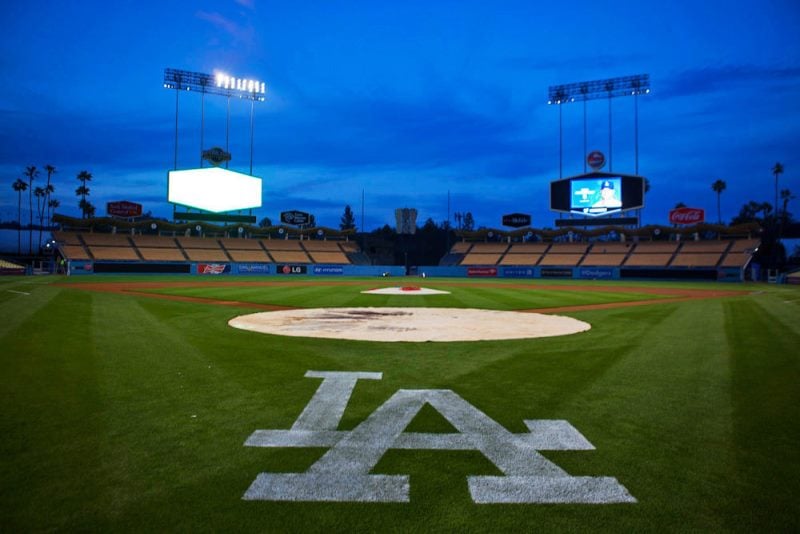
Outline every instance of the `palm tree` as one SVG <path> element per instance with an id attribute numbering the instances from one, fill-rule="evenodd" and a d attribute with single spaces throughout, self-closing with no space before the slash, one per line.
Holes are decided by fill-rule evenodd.
<path id="1" fill-rule="evenodd" d="M 28 188 L 28 184 L 19 177 L 12 185 L 14 191 L 18 192 L 18 254 L 21 254 L 21 198 L 22 192 Z"/>
<path id="2" fill-rule="evenodd" d="M 54 187 L 51 183 L 51 179 L 53 174 L 57 172 L 56 168 L 50 164 L 45 165 L 45 169 L 47 173 L 47 181 L 45 189 L 46 195 L 45 204 L 49 209 L 49 202 L 51 195 L 54 191 Z M 47 216 L 48 225 L 49 227 L 50 221 L 50 211 L 48 208 L 48 218 Z"/>
<path id="3" fill-rule="evenodd" d="M 788 204 L 790 200 L 796 198 L 789 189 L 784 189 L 780 191 L 780 198 L 783 202 L 783 216 L 784 220 L 788 220 Z"/>
<path id="4" fill-rule="evenodd" d="M 39 173 L 38 169 L 34 166 L 28 166 L 23 174 L 28 178 L 29 202 L 29 253 L 32 254 L 32 243 L 33 221 L 32 199 L 33 187 L 32 185 L 35 178 L 38 177 Z"/>
<path id="5" fill-rule="evenodd" d="M 778 195 L 778 176 L 784 172 L 784 167 L 780 162 L 776 162 L 772 170 L 772 172 L 775 177 L 775 203 L 776 215 L 777 217 Z"/>
<path id="6" fill-rule="evenodd" d="M 40 250 L 41 245 L 42 229 L 44 214 L 44 201 L 43 201 L 46 197 L 46 193 L 44 188 L 40 187 L 36 187 L 34 191 L 34 195 L 37 199 L 37 211 L 39 222 L 39 238 L 37 244 L 37 251 Z"/>
<path id="7" fill-rule="evenodd" d="M 718 220 L 719 224 L 722 224 L 721 215 L 721 194 L 726 188 L 726 182 L 722 180 L 718 179 L 712 185 L 712 190 L 717 193 L 718 215 Z"/>
<path id="8" fill-rule="evenodd" d="M 60 201 L 57 199 L 53 198 L 53 199 L 48 200 L 48 212 L 49 210 L 48 219 L 51 224 L 52 222 L 52 215 L 54 214 L 54 210 L 60 206 Z"/>
<path id="9" fill-rule="evenodd" d="M 90 194 L 89 189 L 85 184 L 92 179 L 92 174 L 87 171 L 83 170 L 78 174 L 77 179 L 81 182 L 81 186 L 76 189 L 76 195 L 81 197 L 79 204 L 79 206 L 82 212 L 82 219 L 87 217 L 87 208 L 90 204 L 86 201 L 86 197 Z"/>
<path id="10" fill-rule="evenodd" d="M 44 189 L 46 196 L 45 201 L 43 204 L 43 211 L 46 207 L 47 210 L 46 217 L 46 224 L 49 228 L 51 221 L 50 198 L 55 189 L 52 184 L 48 184 Z"/>

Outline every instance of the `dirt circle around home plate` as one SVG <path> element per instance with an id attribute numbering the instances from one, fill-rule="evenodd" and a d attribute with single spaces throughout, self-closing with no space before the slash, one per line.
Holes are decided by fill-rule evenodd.
<path id="1" fill-rule="evenodd" d="M 568 335 L 586 331 L 591 328 L 591 324 L 575 319 L 559 315 L 476 309 L 423 307 L 353 307 L 349 308 L 323 308 L 270 311 L 243 315 L 231 319 L 228 324 L 235 328 L 262 333 L 286 336 L 386 342 L 445 342 L 524 339 Z"/>

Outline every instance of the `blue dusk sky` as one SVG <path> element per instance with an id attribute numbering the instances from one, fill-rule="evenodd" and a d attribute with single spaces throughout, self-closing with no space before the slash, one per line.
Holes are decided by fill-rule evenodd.
<path id="1" fill-rule="evenodd" d="M 210 73 L 218 71 L 266 81 L 268 98 L 255 106 L 254 174 L 264 179 L 263 207 L 254 214 L 277 221 L 281 210 L 298 209 L 315 213 L 319 225 L 337 227 L 345 205 L 352 205 L 360 228 L 363 191 L 366 230 L 394 223 L 394 208 L 417 207 L 420 224 L 430 217 L 439 224 L 454 212 L 472 212 L 478 226 L 500 227 L 502 213 L 531 213 L 535 227 L 551 227 L 558 215 L 549 211 L 549 183 L 559 177 L 559 108 L 546 105 L 549 85 L 649 73 L 652 93 L 639 98 L 639 172 L 651 181 L 642 222 L 666 225 L 668 210 L 680 202 L 707 210 L 707 220 L 717 221 L 717 204 L 710 184 L 720 178 L 728 184 L 721 200 L 723 220 L 729 221 L 748 200 L 774 202 L 774 162 L 785 164 L 779 186 L 800 194 L 800 5 L 797 0 L 628 2 L 575 1 L 561 5 L 526 1 L 278 2 L 261 0 L 179 1 L 31 1 L 4 4 L 0 97 L 0 170 L 6 184 L 0 188 L 0 220 L 16 220 L 18 199 L 11 186 L 27 165 L 56 165 L 54 183 L 63 214 L 79 216 L 76 174 L 85 169 L 93 174 L 90 199 L 104 216 L 108 200 L 139 201 L 156 216 L 171 217 L 166 188 L 167 171 L 174 165 L 175 92 L 162 87 L 164 67 Z M 610 153 L 614 172 L 634 173 L 634 98 L 613 99 L 611 150 L 607 99 L 588 102 L 588 149 Z M 201 95 L 180 93 L 178 168 L 199 167 Z M 563 176 L 583 173 L 583 105 L 563 106 Z M 249 172 L 249 102 L 231 101 L 230 169 Z M 225 145 L 226 99 L 205 98 L 205 148 Z M 799 212 L 796 199 L 788 209 Z"/>

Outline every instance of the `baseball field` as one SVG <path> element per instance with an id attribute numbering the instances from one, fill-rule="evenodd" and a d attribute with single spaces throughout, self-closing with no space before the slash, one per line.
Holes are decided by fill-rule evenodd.
<path id="1" fill-rule="evenodd" d="M 549 531 L 688 531 L 797 532 L 800 523 L 800 287 L 757 284 L 511 280 L 282 277 L 49 277 L 0 278 L 0 530 L 7 532 L 49 531 L 472 532 Z M 508 311 L 474 323 L 446 323 L 446 330 L 500 332 L 511 323 L 558 317 L 583 326 L 572 333 L 519 338 L 461 341 L 389 340 L 413 331 L 409 309 Z M 294 335 L 272 334 L 232 326 L 245 315 L 326 308 L 321 321 L 347 331 L 354 317 L 335 312 L 346 307 L 364 322 L 381 315 L 381 308 L 393 310 L 388 325 L 365 327 L 388 335 L 380 341 L 309 337 L 289 318 Z M 362 293 L 388 287 L 406 288 L 407 293 Z M 413 294 L 418 286 L 443 293 Z"/>

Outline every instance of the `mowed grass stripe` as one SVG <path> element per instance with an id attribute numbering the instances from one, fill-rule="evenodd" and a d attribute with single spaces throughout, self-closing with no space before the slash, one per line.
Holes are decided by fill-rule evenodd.
<path id="1" fill-rule="evenodd" d="M 42 288 L 47 297 L 40 302 L 33 298 L 31 310 L 18 309 L 19 317 L 12 319 L 19 326 L 3 336 L 1 393 L 3 413 L 0 423 L 2 450 L 0 454 L 0 498 L 4 527 L 10 530 L 28 530 L 34 526 L 38 530 L 61 529 L 81 523 L 83 515 L 92 514 L 99 491 L 100 440 L 105 431 L 99 413 L 104 408 L 98 382 L 95 346 L 90 343 L 90 325 L 85 318 L 91 315 L 93 295 L 65 295 Z"/>
<path id="2" fill-rule="evenodd" d="M 726 302 L 727 314 L 725 329 L 732 348 L 732 399 L 734 407 L 735 462 L 731 464 L 731 477 L 736 483 L 736 491 L 732 496 L 731 509 L 746 507 L 752 511 L 753 518 L 767 530 L 782 531 L 796 531 L 800 526 L 800 511 L 797 506 L 797 496 L 800 491 L 800 463 L 798 453 L 800 438 L 800 326 L 797 315 L 787 323 L 786 305 L 781 302 L 783 295 L 774 293 L 764 298 Z M 734 529 L 736 525 L 732 521 L 729 526 Z"/>

